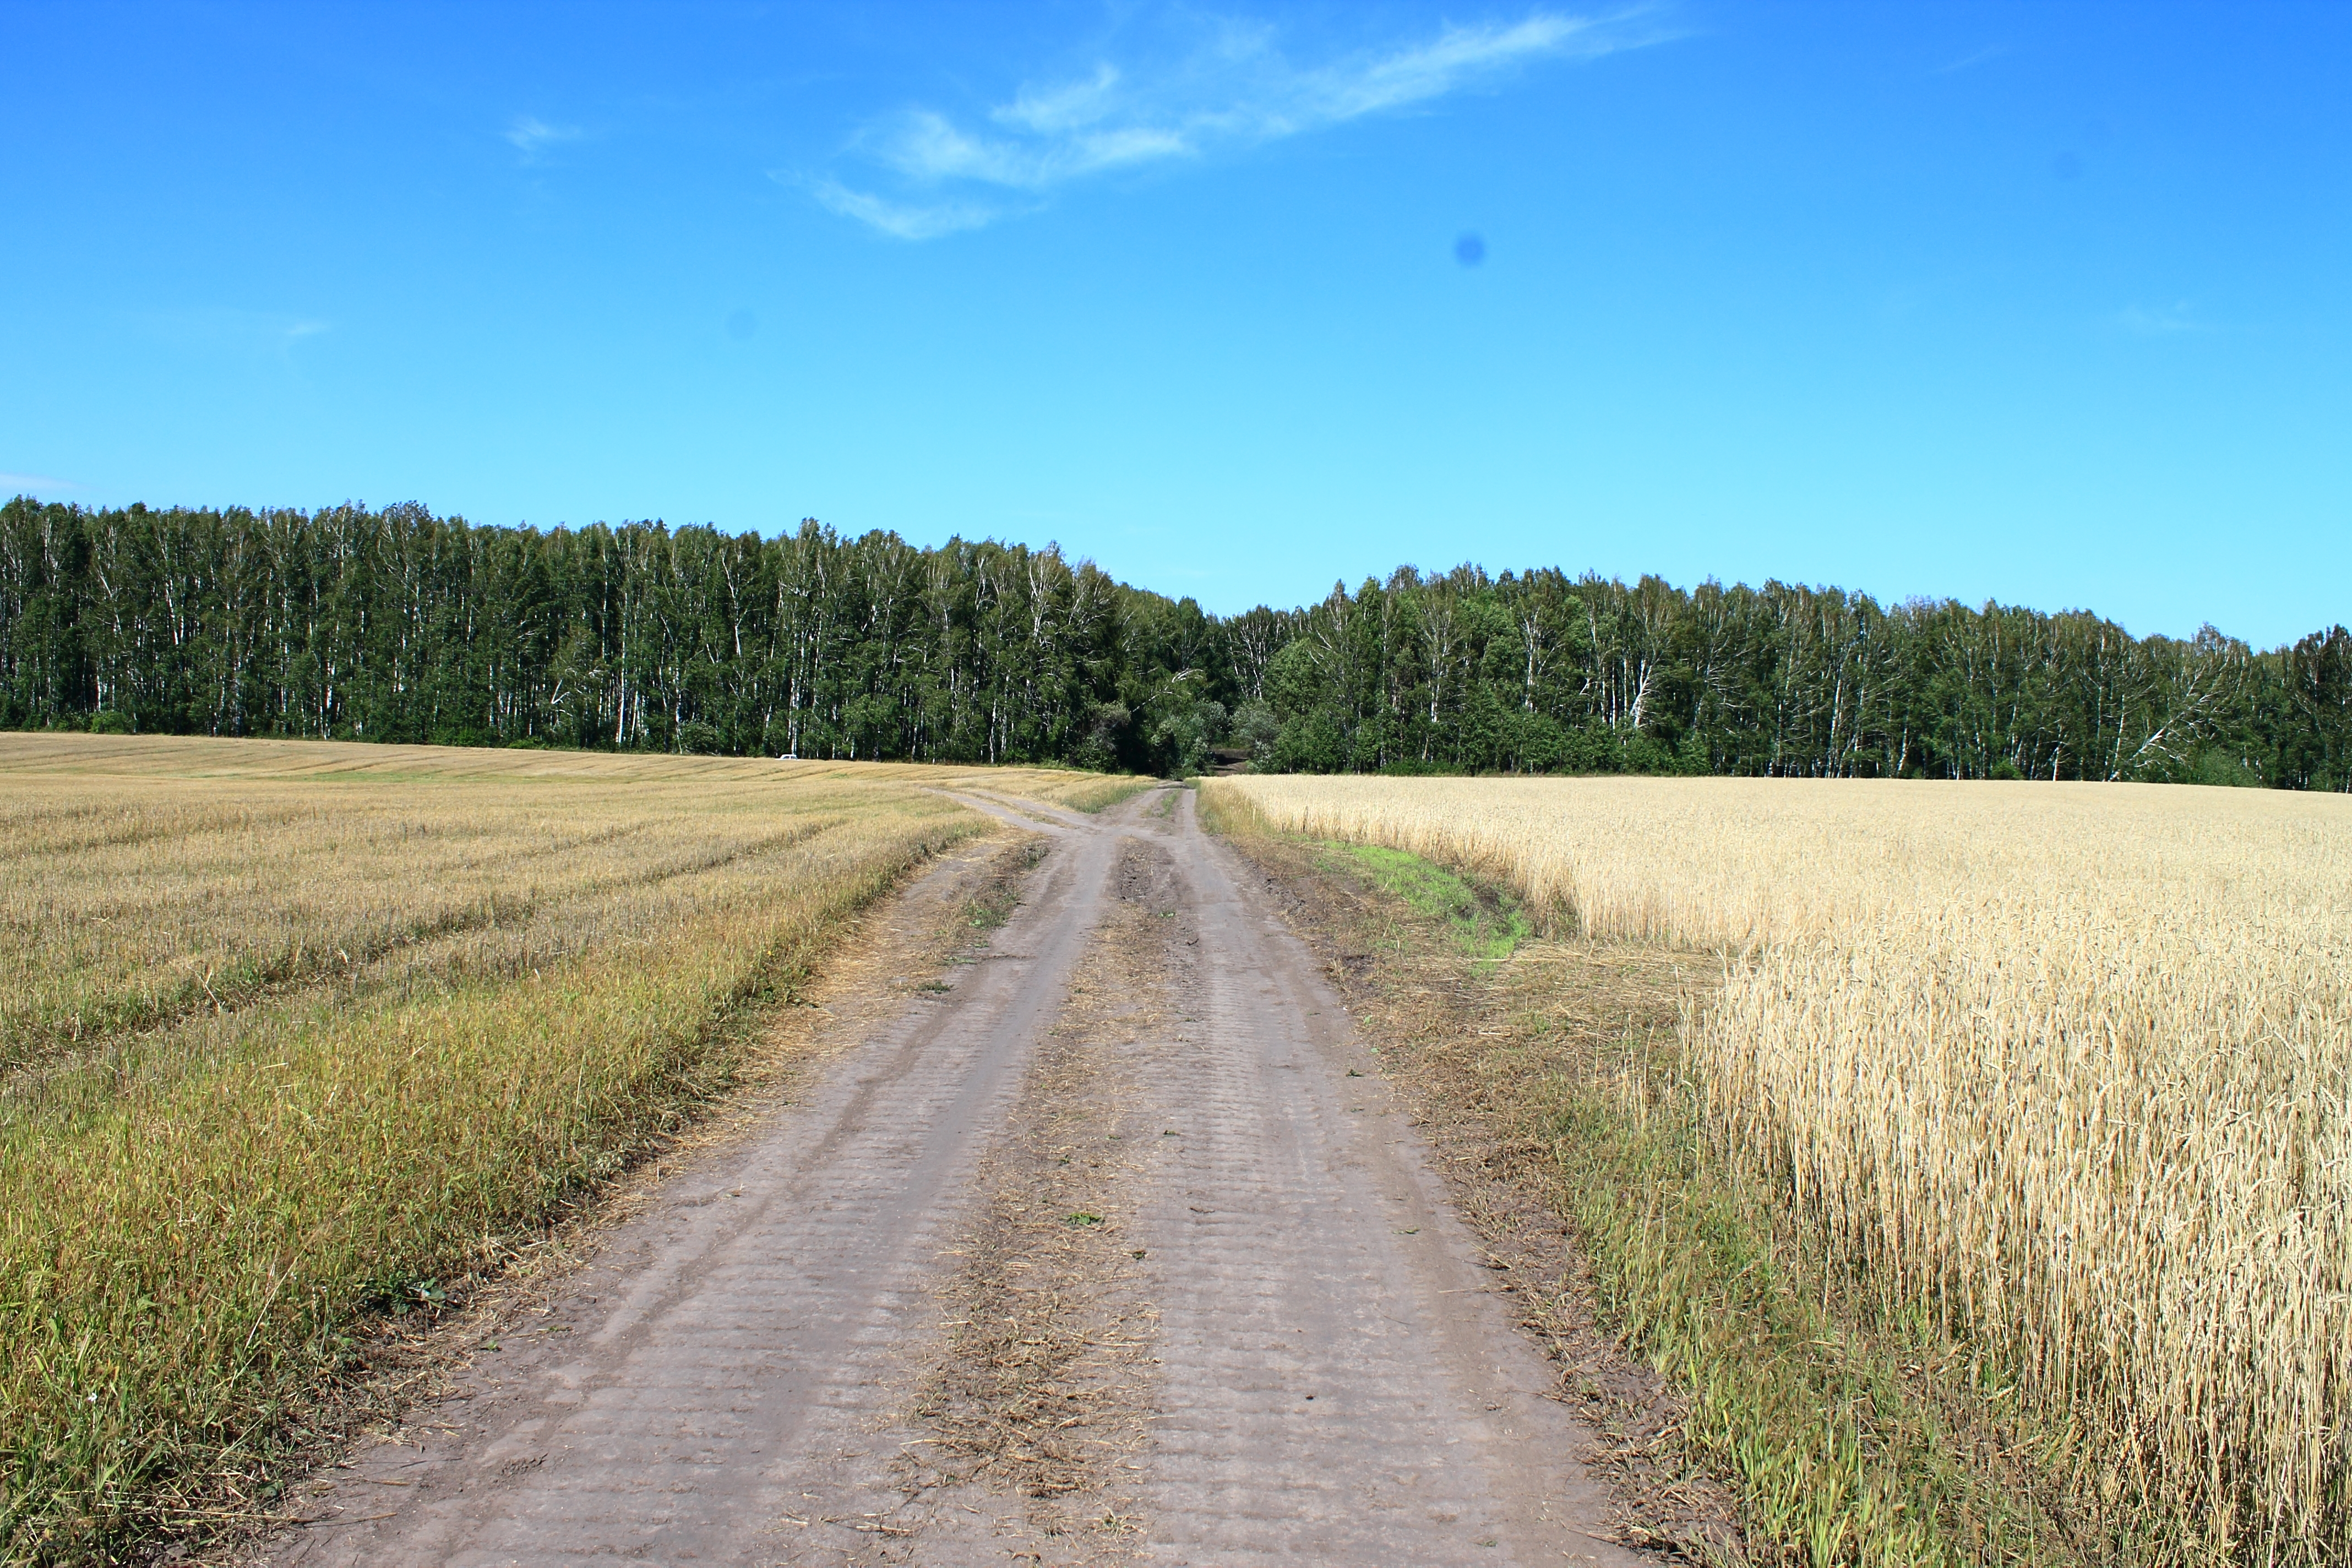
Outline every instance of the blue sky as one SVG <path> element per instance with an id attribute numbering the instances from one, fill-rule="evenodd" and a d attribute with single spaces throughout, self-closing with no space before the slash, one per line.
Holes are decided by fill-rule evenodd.
<path id="1" fill-rule="evenodd" d="M 659 519 L 771 531 L 813 515 L 844 530 L 1054 541 L 1124 578 L 1226 610 L 1304 601 L 1404 562 L 1836 584 L 1876 593 L 2096 608 L 2142 634 L 2217 626 L 2265 646 L 2352 616 L 2352 6 L 1667 4 L 1633 9 L 1413 5 L 56 5 L 5 0 L 0 23 L 12 106 L 0 132 L 0 489 L 87 503 L 302 505 L 411 500 L 489 523 Z"/>

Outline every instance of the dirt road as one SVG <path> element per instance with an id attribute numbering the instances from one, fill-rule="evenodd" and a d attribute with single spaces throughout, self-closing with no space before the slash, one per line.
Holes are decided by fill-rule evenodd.
<path id="1" fill-rule="evenodd" d="M 1487 1286 L 1481 1257 L 1308 954 L 1193 817 L 1191 793 L 1164 789 L 1097 818 L 975 795 L 966 803 L 1045 837 L 1050 847 L 985 952 L 845 1024 L 844 1049 L 788 1103 L 674 1179 L 536 1314 L 512 1325 L 402 1433 L 328 1474 L 311 1494 L 314 1518 L 280 1537 L 268 1555 L 282 1564 L 843 1563 L 1635 1563 L 1607 1539 L 1603 1498 L 1572 1459 L 1586 1437 L 1548 1394 L 1553 1376 Z M 957 908 L 970 865 L 947 864 L 919 884 L 895 913 L 904 935 Z"/>

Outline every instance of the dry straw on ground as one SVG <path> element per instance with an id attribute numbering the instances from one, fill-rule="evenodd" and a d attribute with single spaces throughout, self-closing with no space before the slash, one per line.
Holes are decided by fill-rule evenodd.
<path id="1" fill-rule="evenodd" d="M 2261 792 L 2131 786 L 1701 780 L 1392 780 L 1249 777 L 1214 783 L 1285 830 L 1388 846 L 1471 870 L 1512 887 L 1565 928 L 1721 952 L 1723 988 L 1685 1027 L 1685 1050 L 1721 1139 L 1780 1186 L 1809 1244 L 1884 1310 L 1936 1314 L 2014 1373 L 2026 1397 L 2075 1438 L 2061 1484 L 2086 1513 L 2151 1520 L 2179 1560 L 2342 1561 L 2352 1545 L 2352 801 Z"/>
<path id="2" fill-rule="evenodd" d="M 750 1001 L 792 991 L 847 915 L 929 854 L 986 826 L 936 792 L 971 779 L 966 770 L 327 744 L 0 736 L 0 1562 L 107 1555 L 142 1534 L 189 1525 L 249 1489 L 320 1381 L 348 1363 L 352 1314 L 413 1304 L 644 1151 L 734 1073 L 748 1047 L 738 1023 Z M 991 786 L 1087 806 L 1133 787 L 1087 775 L 990 770 Z"/>

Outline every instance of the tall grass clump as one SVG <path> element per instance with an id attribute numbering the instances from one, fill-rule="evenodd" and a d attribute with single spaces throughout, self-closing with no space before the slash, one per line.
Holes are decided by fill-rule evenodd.
<path id="1" fill-rule="evenodd" d="M 2352 809 L 2335 797 L 2147 786 L 1702 780 L 1388 780 L 1247 777 L 1213 784 L 1278 828 L 1396 847 L 1502 881 L 1563 931 L 1664 942 L 1721 954 L 1722 985 L 1685 1024 L 1681 1052 L 1717 1145 L 1778 1192 L 1799 1237 L 1842 1289 L 1892 1318 L 1926 1314 L 1998 1365 L 2050 1432 L 2054 1478 L 2087 1542 L 2124 1542 L 2177 1563 L 2332 1563 L 2352 1553 Z"/>
<path id="2" fill-rule="evenodd" d="M 646 1149 L 738 1068 L 746 1005 L 796 984 L 851 913 L 927 855 L 986 826 L 928 788 L 943 771 L 557 758 L 364 747 L 103 742 L 0 744 L 0 1563 L 110 1560 L 142 1540 L 215 1516 L 268 1473 L 326 1381 L 350 1365 L 358 1316 L 425 1299 Z M 1058 795 L 1089 781 L 1006 772 L 991 784 Z"/>

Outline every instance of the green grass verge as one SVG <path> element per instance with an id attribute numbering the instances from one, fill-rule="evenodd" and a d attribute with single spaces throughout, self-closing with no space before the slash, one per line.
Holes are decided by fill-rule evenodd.
<path id="1" fill-rule="evenodd" d="M 1381 847 L 1325 840 L 1321 847 L 1331 860 L 1346 863 L 1350 870 L 1383 893 L 1401 901 L 1416 915 L 1444 929 L 1460 950 L 1471 958 L 1490 963 L 1506 958 L 1535 932 L 1517 899 L 1507 893 L 1477 886 L 1450 870 L 1410 854 Z"/>

